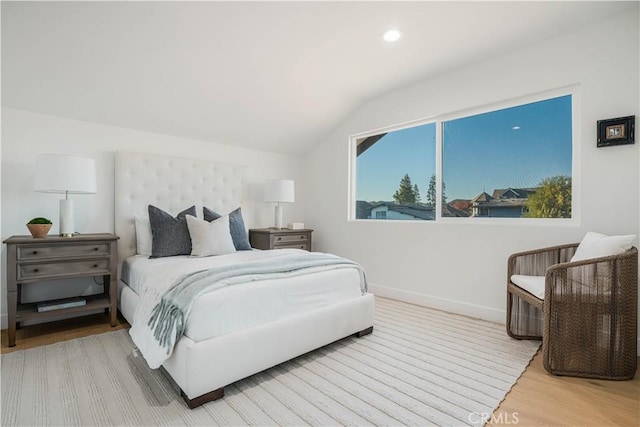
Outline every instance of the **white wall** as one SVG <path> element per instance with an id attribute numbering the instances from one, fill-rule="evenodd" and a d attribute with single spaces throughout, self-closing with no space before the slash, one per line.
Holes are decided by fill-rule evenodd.
<path id="1" fill-rule="evenodd" d="M 98 192 L 94 195 L 74 195 L 76 230 L 82 232 L 114 232 L 114 151 L 131 151 L 209 160 L 222 163 L 247 165 L 247 184 L 245 198 L 249 202 L 242 208 L 247 227 L 265 227 L 273 224 L 273 205 L 261 202 L 263 182 L 269 178 L 290 178 L 296 181 L 296 203 L 286 206 L 284 210 L 284 222 L 303 222 L 304 192 L 302 162 L 300 158 L 220 144 L 126 129 L 11 109 L 3 108 L 2 112 L 1 199 L 1 232 L 3 240 L 14 234 L 29 234 L 25 224 L 31 217 L 42 216 L 49 218 L 55 223 L 50 233 L 58 233 L 58 200 L 62 195 L 33 192 L 35 159 L 37 153 L 72 153 L 94 158 L 96 162 Z M 34 285 L 25 286 L 24 297 L 27 301 L 93 292 L 102 288 L 93 286 L 91 280 L 83 279 L 67 283 L 61 290 L 50 287 Z M 6 246 L 2 245 L 2 327 L 6 328 Z"/>
<path id="2" fill-rule="evenodd" d="M 587 230 L 609 233 L 638 234 L 639 191 L 638 144 L 596 149 L 596 120 L 639 114 L 639 50 L 638 15 L 636 11 L 528 47 L 432 78 L 372 100 L 348 118 L 307 157 L 307 191 L 315 196 L 306 200 L 307 222 L 314 224 L 316 249 L 333 252 L 357 260 L 365 267 L 370 284 L 376 293 L 504 323 L 505 309 L 506 261 L 509 254 L 521 250 L 580 240 Z M 579 171 L 575 178 L 581 187 L 581 219 L 577 226 L 460 224 L 425 222 L 388 223 L 377 221 L 347 222 L 348 160 L 348 140 L 350 135 L 426 117 L 449 113 L 551 90 L 575 84 L 580 84 L 578 128 Z"/>

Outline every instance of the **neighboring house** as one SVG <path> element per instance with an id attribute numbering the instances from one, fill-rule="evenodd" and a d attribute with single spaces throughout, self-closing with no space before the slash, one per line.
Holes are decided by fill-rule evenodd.
<path id="1" fill-rule="evenodd" d="M 469 214 L 471 206 L 471 201 L 459 199 L 455 199 L 455 200 L 444 205 L 442 209 L 442 217 L 469 217 Z"/>
<path id="2" fill-rule="evenodd" d="M 459 211 L 465 212 L 468 217 L 471 211 L 471 204 L 472 206 L 471 200 L 467 199 L 455 199 L 447 203 L 447 205 Z"/>
<path id="3" fill-rule="evenodd" d="M 485 191 L 471 200 L 471 217 L 490 217 L 517 218 L 522 217 L 526 210 L 526 206 L 528 197 L 535 192 L 538 188 L 509 188 L 505 189 L 496 189 L 491 196 Z"/>
<path id="4" fill-rule="evenodd" d="M 424 204 L 399 204 L 391 201 L 385 202 L 376 202 L 356 201 L 356 219 L 381 219 L 404 220 L 435 220 L 435 208 Z M 468 211 L 457 209 L 449 204 L 444 204 L 442 212 L 442 217 L 469 217 Z"/>
<path id="5" fill-rule="evenodd" d="M 422 204 L 398 204 L 394 202 L 387 201 L 370 203 L 365 201 L 356 201 L 356 218 L 361 219 L 378 219 L 401 220 L 435 220 L 435 212 L 433 208 Z"/>
<path id="6" fill-rule="evenodd" d="M 358 200 L 357 202 L 356 200 L 356 213 L 355 218 L 358 219 L 368 219 L 370 216 L 371 211 L 372 203 L 365 201 Z"/>

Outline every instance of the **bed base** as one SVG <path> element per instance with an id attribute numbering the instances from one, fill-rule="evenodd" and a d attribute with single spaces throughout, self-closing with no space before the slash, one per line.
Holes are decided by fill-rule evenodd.
<path id="1" fill-rule="evenodd" d="M 193 409 L 209 402 L 215 401 L 224 397 L 224 387 L 222 387 L 213 391 L 197 397 L 192 399 L 189 398 L 185 392 L 181 389 L 181 395 L 187 405 L 191 409 Z M 373 326 L 371 326 L 351 335 L 355 337 L 361 338 L 372 333 L 373 331 Z M 345 337 L 344 339 L 349 338 Z"/>
<path id="2" fill-rule="evenodd" d="M 353 335 L 360 337 L 370 334 L 373 330 L 375 303 L 373 293 L 365 295 L 318 309 L 225 335 L 197 342 L 184 335 L 177 343 L 171 356 L 162 366 L 166 374 L 173 379 L 188 406 L 193 408 L 224 396 L 224 387 L 235 382 L 319 348 Z M 139 297 L 127 286 L 120 282 L 119 308 L 126 319 L 131 323 Z"/>
<path id="3" fill-rule="evenodd" d="M 181 395 L 187 405 L 191 409 L 193 409 L 207 403 L 220 399 L 224 397 L 224 387 L 220 388 L 200 396 L 190 399 L 185 392 L 181 388 L 180 391 Z M 373 331 L 373 326 L 364 329 L 351 335 L 358 338 L 361 338 L 372 333 Z M 346 337 L 342 339 L 350 338 Z"/>

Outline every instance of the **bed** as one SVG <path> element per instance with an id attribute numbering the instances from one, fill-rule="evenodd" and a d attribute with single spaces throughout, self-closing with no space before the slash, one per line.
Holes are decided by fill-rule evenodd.
<path id="1" fill-rule="evenodd" d="M 170 357 L 162 365 L 163 370 L 175 381 L 189 407 L 193 408 L 224 396 L 224 386 L 343 338 L 353 335 L 363 336 L 373 330 L 374 300 L 372 294 L 355 292 L 352 284 L 356 279 L 354 269 L 324 271 L 297 277 L 261 281 L 225 289 L 221 298 L 207 294 L 194 303 L 185 334 L 177 342 Z M 199 216 L 203 206 L 214 207 L 217 211 L 226 212 L 250 205 L 243 197 L 245 193 L 245 167 L 211 162 L 138 153 L 117 152 L 115 158 L 115 232 L 119 236 L 118 251 L 121 266 L 126 263 L 126 267 L 119 272 L 119 309 L 128 322 L 133 325 L 136 309 L 140 302 L 140 290 L 149 280 L 148 274 L 168 275 L 183 262 L 203 262 L 185 257 L 150 259 L 145 256 L 136 256 L 134 214 L 144 215 L 149 203 L 174 214 L 195 203 Z M 219 256 L 214 262 L 239 261 L 260 256 L 276 256 L 275 251 L 240 251 L 233 254 Z M 218 313 L 218 322 L 211 322 L 211 313 Z"/>

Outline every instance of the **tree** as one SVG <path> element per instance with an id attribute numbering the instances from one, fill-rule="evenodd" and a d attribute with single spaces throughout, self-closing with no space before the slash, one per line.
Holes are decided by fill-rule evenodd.
<path id="1" fill-rule="evenodd" d="M 406 175 L 400 181 L 399 189 L 394 193 L 393 197 L 396 203 L 403 204 L 411 204 L 416 203 L 419 196 L 417 185 L 413 185 L 410 178 L 408 174 L 404 174 Z"/>
<path id="2" fill-rule="evenodd" d="M 421 196 L 420 195 L 419 189 L 417 185 L 418 184 L 414 184 L 413 186 L 413 190 L 415 197 L 415 203 L 420 203 Z"/>
<path id="3" fill-rule="evenodd" d="M 429 185 L 427 193 L 427 198 L 426 203 L 431 206 L 435 208 L 436 200 L 436 178 L 434 173 L 430 179 Z M 445 191 L 446 187 L 444 181 L 442 184 L 442 203 L 446 205 L 446 198 Z"/>
<path id="4" fill-rule="evenodd" d="M 436 203 L 436 179 L 435 175 L 432 175 L 430 179 L 429 185 L 427 193 L 427 197 L 426 201 L 427 205 L 434 207 Z"/>
<path id="5" fill-rule="evenodd" d="M 528 212 L 525 213 L 524 217 L 533 218 L 571 218 L 571 177 L 559 175 L 543 179 L 540 183 L 538 188 L 527 200 L 527 205 Z"/>
<path id="6" fill-rule="evenodd" d="M 442 183 L 442 203 L 443 205 L 447 203 L 446 190 L 446 185 L 444 181 Z"/>

